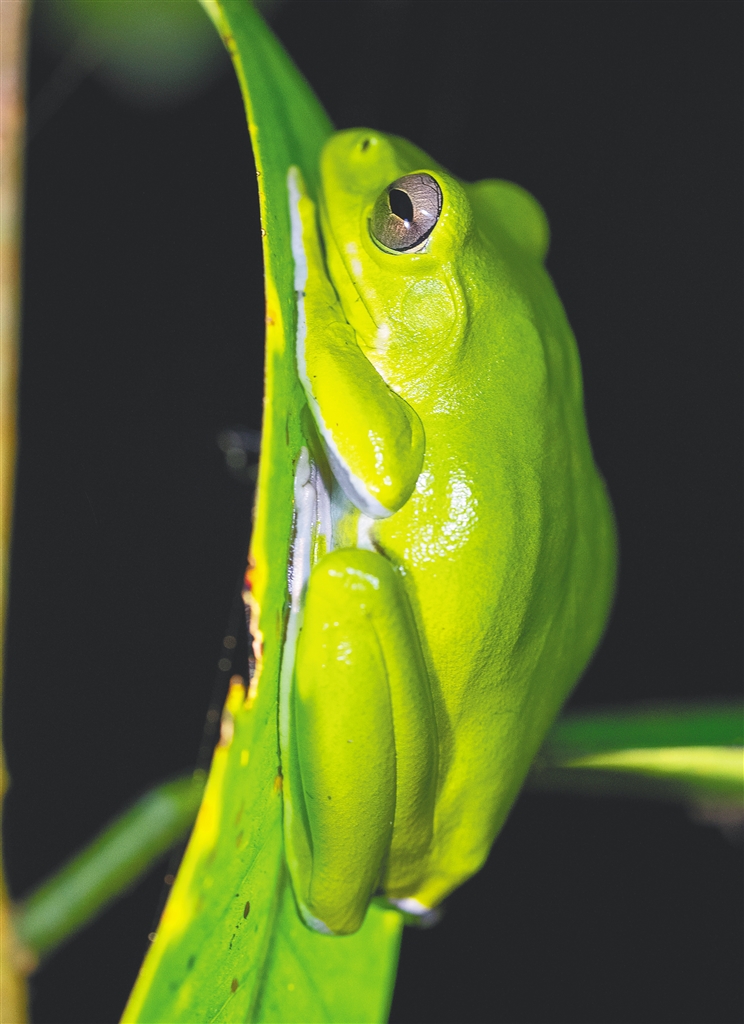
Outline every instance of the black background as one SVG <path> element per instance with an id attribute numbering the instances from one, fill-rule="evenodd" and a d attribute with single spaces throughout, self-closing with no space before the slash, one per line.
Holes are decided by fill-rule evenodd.
<path id="1" fill-rule="evenodd" d="M 212 691 L 221 638 L 247 547 L 252 493 L 227 474 L 214 437 L 225 426 L 261 426 L 262 275 L 254 171 L 237 84 L 228 70 L 206 94 L 168 111 L 136 110 L 88 77 L 32 140 L 28 151 L 22 408 L 6 706 L 6 743 L 13 784 L 6 811 L 7 870 L 16 896 L 40 879 L 148 785 L 194 764 Z M 608 480 L 619 522 L 622 562 L 617 606 L 605 641 L 572 700 L 573 706 L 737 694 L 740 683 L 740 61 L 741 7 L 738 3 L 304 2 L 280 5 L 272 24 L 340 128 L 364 124 L 407 136 L 463 178 L 506 177 L 527 186 L 544 204 L 554 233 L 549 265 L 576 333 L 584 365 L 587 412 L 597 460 Z M 406 932 L 391 1020 L 398 1022 L 726 1022 L 740 1019 L 741 851 L 714 828 L 694 824 L 684 810 L 660 805 L 527 795 L 520 799 L 483 873 L 450 898 L 446 920 L 431 932 Z M 32 982 L 36 1023 L 117 1021 L 144 951 L 163 890 L 163 866 L 49 961 Z M 37 36 L 32 47 L 30 94 L 40 91 L 61 58 Z"/>

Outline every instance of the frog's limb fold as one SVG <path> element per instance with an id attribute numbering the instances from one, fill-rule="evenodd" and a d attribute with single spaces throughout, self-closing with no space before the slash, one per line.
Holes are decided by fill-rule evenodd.
<path id="1" fill-rule="evenodd" d="M 359 346 L 355 332 L 346 319 L 326 271 L 318 232 L 315 207 L 304 191 L 298 170 L 292 167 L 288 180 L 298 309 L 297 350 L 298 371 L 335 477 L 351 502 L 365 514 L 374 518 L 386 518 L 398 510 L 410 497 L 422 467 L 425 440 L 423 427 L 417 413 L 385 383 Z"/>
<path id="2" fill-rule="evenodd" d="M 407 596 L 393 566 L 378 552 L 356 549 L 338 549 L 324 556 L 311 572 L 296 653 L 291 735 L 295 738 L 292 762 L 302 779 L 293 781 L 293 807 L 289 862 L 298 903 L 306 923 L 317 930 L 338 934 L 352 933 L 361 926 L 370 899 L 381 887 L 389 896 L 402 898 L 413 892 L 420 883 L 431 839 L 437 776 L 437 734 L 427 674 Z"/>

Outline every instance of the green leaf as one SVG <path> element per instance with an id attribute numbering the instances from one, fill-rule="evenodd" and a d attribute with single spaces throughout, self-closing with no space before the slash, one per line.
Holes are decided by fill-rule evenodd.
<path id="1" fill-rule="evenodd" d="M 569 714 L 559 719 L 549 733 L 543 750 L 557 752 L 562 756 L 575 756 L 625 748 L 675 747 L 686 746 L 735 746 L 744 744 L 744 708 L 738 704 L 688 704 L 677 702 L 633 708 L 612 708 L 598 712 Z"/>
<path id="2" fill-rule="evenodd" d="M 295 299 L 287 184 L 288 168 L 298 165 L 312 195 L 317 187 L 320 149 L 333 128 L 314 94 L 252 6 L 245 0 L 203 0 L 231 55 L 242 87 L 257 168 L 264 251 L 266 293 L 266 376 L 263 426 L 255 521 L 247 579 L 257 669 L 248 689 L 234 681 L 224 710 L 221 740 L 215 752 L 203 802 L 181 868 L 122 1020 L 134 1022 L 253 1021 L 380 1021 L 386 1019 L 394 980 L 402 925 L 399 913 L 373 904 L 358 934 L 330 939 L 310 931 L 299 921 L 284 863 L 282 831 L 282 787 L 277 728 L 278 685 L 287 599 L 287 568 L 292 526 L 294 463 L 303 444 L 302 416 L 305 400 L 295 369 Z"/>
<path id="3" fill-rule="evenodd" d="M 529 787 L 542 790 L 634 796 L 702 803 L 740 804 L 744 795 L 744 713 L 741 705 L 723 704 L 699 705 L 668 704 L 651 707 L 618 709 L 565 716 L 554 726 L 534 764 L 528 780 Z"/>
<path id="4" fill-rule="evenodd" d="M 16 929 L 23 942 L 38 956 L 46 954 L 92 920 L 113 899 L 120 895 L 180 838 L 193 823 L 204 788 L 203 777 L 196 775 L 166 783 L 149 792 L 100 833 L 93 842 L 23 900 L 15 911 Z"/>
<path id="5" fill-rule="evenodd" d="M 224 54 L 196 0 L 171 0 L 167 2 L 134 3 L 124 0 L 47 0 L 38 6 L 39 23 L 50 40 L 65 51 L 67 62 L 74 61 L 78 66 L 80 76 L 92 71 L 124 98 L 149 107 L 171 104 L 203 87 L 223 68 Z M 45 97 L 47 104 L 56 102 L 50 91 Z"/>

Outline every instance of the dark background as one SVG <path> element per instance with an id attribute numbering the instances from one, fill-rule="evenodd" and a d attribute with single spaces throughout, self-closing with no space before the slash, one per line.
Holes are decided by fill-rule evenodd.
<path id="1" fill-rule="evenodd" d="M 16 896 L 42 878 L 147 786 L 195 764 L 221 640 L 248 543 L 252 494 L 228 474 L 215 438 L 226 426 L 261 426 L 262 278 L 254 171 L 237 83 L 228 69 L 204 94 L 163 111 L 133 107 L 89 75 L 37 130 L 28 149 L 21 431 L 6 702 L 6 744 L 13 784 L 6 811 L 7 870 Z M 272 24 L 340 128 L 365 124 L 409 137 L 466 180 L 498 175 L 522 183 L 544 203 L 554 236 L 548 264 L 579 340 L 592 442 L 615 503 L 621 538 L 620 590 L 607 638 L 571 701 L 573 706 L 736 694 L 740 685 L 740 229 L 741 7 L 738 3 L 312 2 L 279 4 Z M 694 824 L 684 809 L 653 804 L 528 795 L 521 797 L 484 871 L 450 899 L 445 921 L 431 932 L 406 932 L 391 1020 L 398 1022 L 737 1022 L 741 1015 L 741 850 L 714 827 Z M 117 1021 L 157 916 L 162 867 L 49 961 L 31 983 L 36 1024 Z M 29 88 L 32 103 L 59 66 L 60 54 L 37 32 L 33 38 Z"/>

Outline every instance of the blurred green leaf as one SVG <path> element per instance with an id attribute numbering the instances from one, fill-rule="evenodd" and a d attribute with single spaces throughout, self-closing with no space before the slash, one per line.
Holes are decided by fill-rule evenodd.
<path id="1" fill-rule="evenodd" d="M 100 833 L 92 843 L 72 859 L 52 877 L 41 884 L 18 905 L 15 912 L 16 929 L 25 944 L 39 956 L 46 954 L 92 920 L 113 899 L 120 895 L 143 874 L 182 837 L 193 823 L 204 789 L 203 773 L 166 783 L 149 792 Z"/>
<path id="2" fill-rule="evenodd" d="M 46 34 L 54 43 L 67 51 L 70 63 L 79 67 L 83 73 L 92 70 L 123 97 L 141 105 L 162 106 L 184 99 L 206 87 L 226 65 L 224 53 L 197 0 L 45 0 L 37 6 L 41 23 Z M 61 82 L 52 82 L 53 87 L 60 87 Z M 73 73 L 66 68 L 66 78 Z"/>
<path id="3" fill-rule="evenodd" d="M 744 709 L 740 704 L 728 703 L 706 704 L 687 704 L 680 702 L 629 708 L 617 707 L 599 711 L 566 715 L 557 721 L 547 737 L 544 748 L 566 756 L 596 753 L 600 751 L 631 748 L 698 746 L 734 746 L 744 744 Z"/>
<path id="4" fill-rule="evenodd" d="M 740 705 L 722 704 L 669 704 L 636 708 L 611 709 L 598 712 L 567 715 L 555 724 L 534 764 L 527 782 L 531 789 L 636 796 L 691 802 L 741 803 L 744 798 L 744 711 Z"/>

